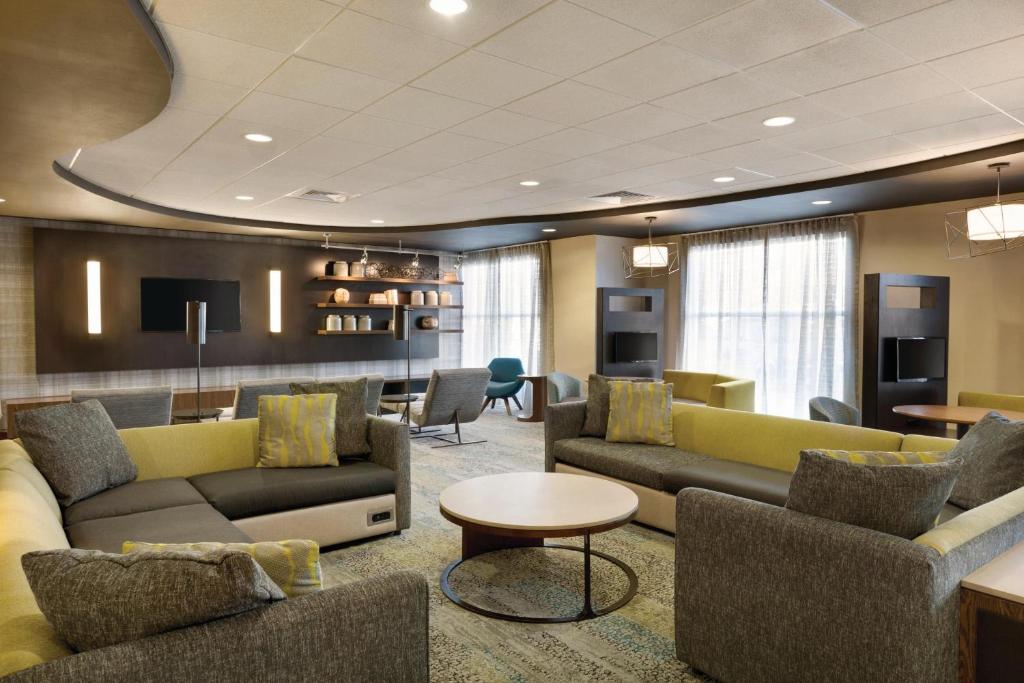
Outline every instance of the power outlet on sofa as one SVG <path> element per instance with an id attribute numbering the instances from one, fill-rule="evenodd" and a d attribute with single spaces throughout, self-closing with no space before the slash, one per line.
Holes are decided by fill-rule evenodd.
<path id="1" fill-rule="evenodd" d="M 369 512 L 367 516 L 367 525 L 370 526 L 385 523 L 391 521 L 393 516 L 391 510 L 387 510 L 385 511 Z"/>

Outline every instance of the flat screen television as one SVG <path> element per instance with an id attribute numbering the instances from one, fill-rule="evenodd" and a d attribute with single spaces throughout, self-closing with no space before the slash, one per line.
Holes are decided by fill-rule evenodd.
<path id="1" fill-rule="evenodd" d="M 186 302 L 193 300 L 207 302 L 207 332 L 221 332 L 240 331 L 240 282 L 236 281 L 203 279 L 141 278 L 141 329 L 145 332 L 184 332 L 186 328 Z"/>
<path id="2" fill-rule="evenodd" d="M 658 334 L 651 332 L 616 332 L 614 336 L 614 362 L 623 363 L 656 362 L 658 358 Z"/>
<path id="3" fill-rule="evenodd" d="M 902 337 L 896 339 L 896 376 L 898 382 L 921 382 L 938 379 L 944 379 L 946 375 L 946 339 L 937 337 Z"/>

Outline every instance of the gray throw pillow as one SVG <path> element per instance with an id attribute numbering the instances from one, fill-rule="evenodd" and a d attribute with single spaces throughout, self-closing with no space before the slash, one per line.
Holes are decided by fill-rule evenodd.
<path id="1" fill-rule="evenodd" d="M 114 487 L 133 481 L 137 475 L 136 467 L 110 418 L 101 404 L 93 399 L 78 403 L 70 403 L 16 413 L 16 419 L 19 436 L 25 449 L 30 455 L 34 464 L 48 482 L 60 504 L 66 507 L 78 501 Z"/>
<path id="2" fill-rule="evenodd" d="M 962 465 L 958 459 L 932 464 L 898 465 L 875 465 L 855 464 L 814 451 L 801 451 L 797 468 L 792 478 L 786 508 L 812 515 L 911 539 L 932 528 L 953 487 Z"/>
<path id="3" fill-rule="evenodd" d="M 950 452 L 951 457 L 957 457 L 964 461 L 963 469 L 950 497 L 950 502 L 965 509 L 974 508 L 1024 486 L 1024 421 L 1012 421 L 993 410 L 973 426 Z"/>
<path id="4" fill-rule="evenodd" d="M 367 391 L 367 377 L 362 377 L 357 379 L 324 383 L 294 383 L 290 385 L 292 395 L 309 394 L 333 394 L 337 395 L 335 428 L 336 438 L 336 451 L 339 456 L 361 456 L 371 453 L 371 448 L 367 439 L 367 415 L 365 411 Z"/>
<path id="5" fill-rule="evenodd" d="M 70 549 L 31 552 L 22 556 L 23 569 L 41 611 L 62 638 L 76 651 L 95 649 L 233 615 L 286 597 L 247 552 L 222 550 L 207 552 L 137 552 L 121 555 L 92 550 Z"/>
<path id="6" fill-rule="evenodd" d="M 580 432 L 581 436 L 606 437 L 610 408 L 610 381 L 619 381 L 653 382 L 658 380 L 651 378 L 629 377 L 608 377 L 595 374 L 590 374 L 588 378 L 588 391 L 586 413 L 583 427 Z"/>

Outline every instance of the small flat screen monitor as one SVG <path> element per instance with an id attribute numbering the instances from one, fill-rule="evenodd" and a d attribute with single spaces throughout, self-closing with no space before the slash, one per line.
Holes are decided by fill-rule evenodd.
<path id="1" fill-rule="evenodd" d="M 896 339 L 896 350 L 897 382 L 921 382 L 938 379 L 944 379 L 946 375 L 946 339 L 936 337 L 932 338 L 922 337 L 905 337 Z"/>
<path id="2" fill-rule="evenodd" d="M 614 346 L 615 362 L 623 363 L 656 362 L 658 358 L 658 334 L 651 332 L 619 332 L 614 334 Z"/>
<path id="3" fill-rule="evenodd" d="M 240 282 L 236 281 L 201 279 L 141 278 L 141 329 L 145 332 L 184 332 L 186 328 L 186 301 L 206 301 L 207 332 L 240 331 Z"/>

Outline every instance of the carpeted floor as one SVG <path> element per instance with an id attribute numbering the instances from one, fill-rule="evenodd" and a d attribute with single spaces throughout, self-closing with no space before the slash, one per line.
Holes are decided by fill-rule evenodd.
<path id="1" fill-rule="evenodd" d="M 629 604 L 614 613 L 581 623 L 547 625 L 518 623 L 481 617 L 454 605 L 439 590 L 439 576 L 444 567 L 460 554 L 460 529 L 439 516 L 437 501 L 440 491 L 452 483 L 485 474 L 520 471 L 543 471 L 543 425 L 519 422 L 494 409 L 463 430 L 468 438 L 487 438 L 487 443 L 451 448 L 431 449 L 438 442 L 424 438 L 412 442 L 413 525 L 399 536 L 390 536 L 329 551 L 322 557 L 326 584 L 330 585 L 404 568 L 420 571 L 431 585 L 431 676 L 433 681 L 703 681 L 674 657 L 673 628 L 673 538 L 669 535 L 633 524 L 592 537 L 592 547 L 624 560 L 639 576 L 639 592 Z M 452 574 L 452 586 L 463 596 L 486 606 L 533 615 L 573 614 L 582 601 L 582 555 L 570 551 L 517 549 L 474 558 Z M 612 603 L 626 587 L 622 571 L 595 557 L 593 574 L 596 605 Z M 582 539 L 565 539 L 565 544 L 578 545 Z"/>

